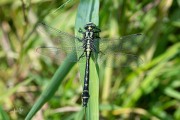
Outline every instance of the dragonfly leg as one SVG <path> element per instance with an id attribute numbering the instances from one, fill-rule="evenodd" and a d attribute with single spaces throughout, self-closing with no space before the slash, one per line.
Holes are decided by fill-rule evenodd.
<path id="1" fill-rule="evenodd" d="M 77 39 L 79 42 L 83 42 L 81 41 L 83 40 L 77 37 Z"/>
<path id="2" fill-rule="evenodd" d="M 94 49 L 92 50 L 99 54 L 100 53 L 102 53 L 104 55 L 106 54 L 101 51 L 98 51 L 93 43 L 91 48 Z"/>
<path id="3" fill-rule="evenodd" d="M 85 56 L 84 52 L 85 53 L 84 51 L 78 59 L 78 61 L 83 57 Z"/>
<path id="4" fill-rule="evenodd" d="M 96 49 L 94 44 L 93 43 L 91 49 L 96 52 L 98 52 L 97 49 Z"/>

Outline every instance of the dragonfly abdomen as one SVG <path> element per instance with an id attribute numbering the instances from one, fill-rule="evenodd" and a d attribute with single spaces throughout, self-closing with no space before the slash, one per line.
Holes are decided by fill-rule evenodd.
<path id="1" fill-rule="evenodd" d="M 90 62 L 89 64 L 90 57 L 91 51 L 89 55 L 88 56 L 86 52 L 86 65 L 85 69 L 84 82 L 83 92 L 82 95 L 83 107 L 87 107 L 87 104 L 90 96 L 89 93 L 89 68 Z"/>

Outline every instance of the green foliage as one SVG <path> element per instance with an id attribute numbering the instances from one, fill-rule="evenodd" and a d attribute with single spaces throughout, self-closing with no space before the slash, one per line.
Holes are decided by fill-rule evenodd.
<path id="1" fill-rule="evenodd" d="M 96 12 L 93 14 L 92 19 L 102 29 L 101 37 L 115 37 L 127 35 L 135 33 L 142 33 L 146 36 L 143 45 L 143 50 L 138 53 L 143 60 L 141 66 L 124 68 L 120 67 L 113 68 L 99 67 L 99 86 L 93 77 L 97 75 L 96 66 L 91 73 L 90 86 L 96 86 L 100 88 L 99 98 L 100 111 L 94 110 L 88 112 L 92 114 L 99 114 L 100 118 L 109 120 L 120 119 L 128 120 L 139 119 L 145 120 L 149 119 L 156 120 L 180 120 L 180 73 L 180 37 L 179 33 L 180 23 L 180 18 L 179 14 L 180 8 L 180 4 L 178 0 L 157 0 L 153 1 L 149 0 L 140 1 L 130 0 L 132 1 L 105 0 L 100 2 L 99 15 L 99 21 L 96 3 L 91 3 Z M 13 119 L 24 120 L 27 114 L 32 115 L 34 119 L 61 119 L 65 120 L 73 119 L 82 120 L 84 113 L 81 103 L 82 83 L 80 80 L 83 78 L 84 70 L 84 66 L 79 66 L 65 62 L 59 65 L 53 60 L 47 57 L 41 56 L 35 52 L 36 48 L 42 45 L 48 45 L 52 41 L 44 39 L 36 29 L 37 23 L 45 21 L 49 25 L 74 35 L 74 28 L 77 34 L 78 27 L 82 27 L 88 20 L 84 18 L 88 10 L 92 11 L 87 6 L 81 6 L 84 10 L 81 11 L 83 16 L 80 24 L 76 18 L 76 15 L 80 15 L 80 11 L 78 12 L 79 1 L 67 0 L 49 2 L 51 1 L 35 0 L 32 1 L 24 0 L 19 1 L 5 0 L 0 1 L 0 79 L 0 119 Z M 91 93 L 92 100 L 94 95 L 98 95 L 98 91 L 90 87 Z M 107 60 L 106 64 L 111 64 L 114 58 L 110 56 Z M 31 108 L 35 110 L 29 113 Z M 36 115 L 33 115 L 40 109 Z M 80 70 L 80 78 L 78 73 Z"/>

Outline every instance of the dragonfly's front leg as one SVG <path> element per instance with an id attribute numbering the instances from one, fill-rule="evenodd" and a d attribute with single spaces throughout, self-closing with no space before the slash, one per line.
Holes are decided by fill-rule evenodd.
<path id="1" fill-rule="evenodd" d="M 83 57 L 85 57 L 85 53 L 84 51 L 78 59 L 78 61 Z"/>
<path id="2" fill-rule="evenodd" d="M 98 51 L 95 47 L 95 45 L 92 46 L 94 47 L 90 48 L 97 53 L 99 54 L 100 53 L 104 55 L 106 54 L 101 51 Z"/>
<path id="3" fill-rule="evenodd" d="M 87 43 L 86 43 L 85 39 L 82 39 L 83 45 L 81 46 L 84 50 L 80 57 L 79 56 L 78 61 L 83 57 L 85 57 L 86 47 Z"/>

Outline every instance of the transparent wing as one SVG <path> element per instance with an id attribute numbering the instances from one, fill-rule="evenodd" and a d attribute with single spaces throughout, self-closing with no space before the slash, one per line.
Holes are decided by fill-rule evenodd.
<path id="1" fill-rule="evenodd" d="M 48 57 L 55 61 L 57 62 L 55 63 L 60 63 L 65 60 L 66 57 L 71 53 L 73 53 L 73 57 L 70 57 L 72 58 L 67 61 L 70 62 L 85 62 L 85 57 L 81 57 L 81 59 L 79 59 L 80 54 L 77 54 L 77 51 L 81 50 L 80 49 L 78 50 L 75 49 L 73 50 L 72 51 L 70 47 L 69 49 L 67 47 L 65 52 L 63 49 L 62 49 L 54 47 L 45 47 L 47 46 L 43 47 L 44 46 L 37 48 L 36 51 L 38 53 L 45 56 L 46 57 Z M 83 50 L 80 51 L 81 54 L 83 54 Z M 68 52 L 67 49 L 69 50 Z"/>
<path id="2" fill-rule="evenodd" d="M 98 62 L 101 63 L 105 63 L 103 62 L 109 58 L 109 57 L 113 57 L 113 64 L 112 66 L 116 65 L 114 64 L 120 65 L 123 67 L 134 65 L 136 65 L 136 66 L 142 63 L 143 63 L 143 61 L 139 56 L 139 55 L 143 48 L 142 49 L 142 45 L 144 38 L 145 37 L 141 34 L 133 34 L 131 35 L 126 36 L 119 38 L 112 39 L 106 38 L 100 38 L 96 39 L 94 45 L 95 43 L 95 49 L 97 49 L 98 53 Z M 99 45 L 98 47 L 98 43 L 99 41 Z M 111 67 L 110 65 L 109 67 Z"/>
<path id="3" fill-rule="evenodd" d="M 143 63 L 143 60 L 137 55 L 122 53 L 113 53 L 115 54 L 110 54 L 102 55 L 104 54 L 99 54 L 98 57 L 97 64 L 98 62 L 101 66 L 101 64 L 105 64 L 105 66 L 110 67 L 125 67 L 134 66 L 138 66 Z M 111 60 L 109 65 L 109 62 L 107 65 L 107 61 L 109 59 Z M 111 58 L 113 59 L 110 59 Z"/>
<path id="4" fill-rule="evenodd" d="M 126 36 L 119 38 L 112 39 L 110 38 L 101 38 L 95 39 L 95 43 L 96 45 L 98 41 L 99 43 L 99 51 L 103 52 L 101 53 L 112 52 L 117 53 L 117 52 L 119 53 L 120 52 L 133 54 L 137 54 L 138 50 L 142 49 L 142 45 L 144 38 L 145 37 L 141 34 L 133 34 L 131 35 Z"/>
<path id="5" fill-rule="evenodd" d="M 36 52 L 43 55 L 51 58 L 56 60 L 63 61 L 68 54 L 73 52 L 74 54 L 74 58 L 68 62 L 77 62 L 78 60 L 77 53 L 75 52 L 83 52 L 82 42 L 81 41 L 82 39 L 69 34 L 59 30 L 47 25 L 44 23 L 39 23 L 37 27 L 37 30 L 42 37 L 45 42 L 45 46 L 40 47 L 36 49 Z"/>

